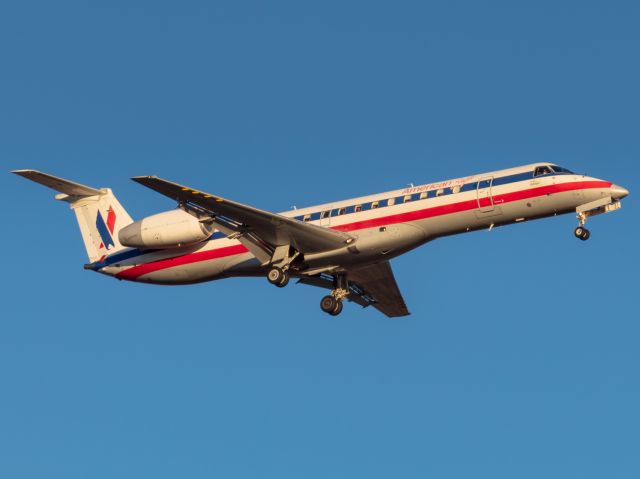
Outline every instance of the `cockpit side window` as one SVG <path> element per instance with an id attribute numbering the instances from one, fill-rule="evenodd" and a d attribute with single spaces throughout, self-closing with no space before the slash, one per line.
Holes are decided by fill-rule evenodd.
<path id="1" fill-rule="evenodd" d="M 537 177 L 553 173 L 553 172 L 549 166 L 540 166 L 535 169 L 534 173 L 534 177 Z"/>

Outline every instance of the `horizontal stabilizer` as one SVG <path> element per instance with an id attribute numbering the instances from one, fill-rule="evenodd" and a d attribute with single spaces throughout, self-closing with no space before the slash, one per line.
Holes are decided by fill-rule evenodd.
<path id="1" fill-rule="evenodd" d="M 119 230 L 132 223 L 132 219 L 122 206 L 109 188 L 97 189 L 51 175 L 34 170 L 15 170 L 13 173 L 50 188 L 60 193 L 54 199 L 68 203 L 70 208 L 74 211 L 88 256 L 91 263 L 98 261 L 110 254 L 126 249 L 119 241 Z"/>
<path id="2" fill-rule="evenodd" d="M 104 193 L 103 191 L 64 179 L 40 172 L 36 170 L 15 170 L 13 173 L 48 187 L 56 191 L 72 196 L 83 197 L 100 195 Z"/>

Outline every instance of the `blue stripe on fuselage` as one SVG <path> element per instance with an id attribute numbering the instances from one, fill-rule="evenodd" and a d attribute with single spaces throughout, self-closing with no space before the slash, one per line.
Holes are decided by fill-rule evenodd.
<path id="1" fill-rule="evenodd" d="M 132 248 L 108 255 L 104 260 L 95 262 L 90 264 L 90 268 L 95 270 L 118 263 L 119 262 L 123 261 L 147 254 L 153 253 L 159 251 L 163 251 L 160 249 L 148 249 L 142 250 L 138 248 Z M 213 240 L 225 238 L 227 237 L 224 233 L 217 231 L 208 238 L 208 240 Z"/>
<path id="2" fill-rule="evenodd" d="M 132 258 L 161 250 L 157 249 L 153 250 L 142 250 L 135 248 L 112 254 L 106 257 L 103 261 L 91 263 L 89 267 L 96 270 Z M 500 186 L 529 180 L 534 178 L 532 171 L 494 178 L 491 186 Z M 460 192 L 466 192 L 476 190 L 478 186 L 478 180 L 465 184 L 461 187 Z M 208 238 L 209 241 L 228 237 L 224 233 L 217 231 Z M 320 212 L 311 213 L 310 221 L 316 221 L 320 219 Z M 537 178 L 566 175 L 566 173 L 556 173 L 540 176 Z M 380 208 L 386 207 L 387 199 L 377 200 Z M 395 205 L 402 204 L 404 196 L 395 198 Z M 364 211 L 371 209 L 371 202 L 362 205 Z M 436 190 L 430 190 L 427 199 L 435 197 Z M 452 192 L 450 188 L 445 188 L 444 194 L 451 194 Z M 342 207 L 352 212 L 354 207 Z M 337 209 L 333 212 L 332 216 L 337 216 Z M 302 221 L 302 216 L 295 218 Z M 416 201 L 413 196 L 411 201 Z M 489 185 L 481 185 L 483 188 Z M 102 223 L 106 229 L 103 221 Z"/>
<path id="3" fill-rule="evenodd" d="M 503 177 L 494 178 L 492 186 L 499 186 L 507 184 L 519 182 L 528 180 L 533 178 L 533 171 L 522 173 L 507 176 Z M 478 182 L 471 184 L 475 186 Z M 552 175 L 544 175 L 547 176 L 554 176 Z"/>

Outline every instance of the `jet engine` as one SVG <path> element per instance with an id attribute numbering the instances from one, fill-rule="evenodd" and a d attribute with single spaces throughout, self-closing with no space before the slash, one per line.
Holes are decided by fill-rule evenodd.
<path id="1" fill-rule="evenodd" d="M 134 222 L 120 230 L 118 237 L 121 245 L 143 249 L 152 248 L 173 248 L 191 245 L 201 242 L 210 237 L 214 230 L 214 225 L 200 222 L 197 218 L 181 209 L 176 209 L 147 217 L 141 220 Z"/>

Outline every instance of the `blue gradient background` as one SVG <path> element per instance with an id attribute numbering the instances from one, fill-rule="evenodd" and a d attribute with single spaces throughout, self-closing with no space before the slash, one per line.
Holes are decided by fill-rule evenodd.
<path id="1" fill-rule="evenodd" d="M 109 2 L 24 2 L 0 5 L 0 140 L 3 267 L 0 331 L 0 476 L 8 478 L 145 478 L 204 477 L 350 478 L 354 477 L 629 478 L 640 476 L 639 434 L 638 215 L 640 136 L 640 8 L 637 2 L 269 2 Z M 45 189 L 7 173 L 14 168 L 35 168 L 98 187 L 110 185 L 135 219 L 173 206 L 168 200 L 127 180 L 129 176 L 155 174 L 274 211 L 546 160 L 627 186 L 632 192 L 620 212 L 590 220 L 591 240 L 583 244 L 572 237 L 576 219 L 569 216 L 439 240 L 394 261 L 395 273 L 413 315 L 405 320 L 390 320 L 350 304 L 336 321 L 319 311 L 320 290 L 295 284 L 280 291 L 259 278 L 172 288 L 123 283 L 81 269 L 86 257 L 72 214 Z"/>

